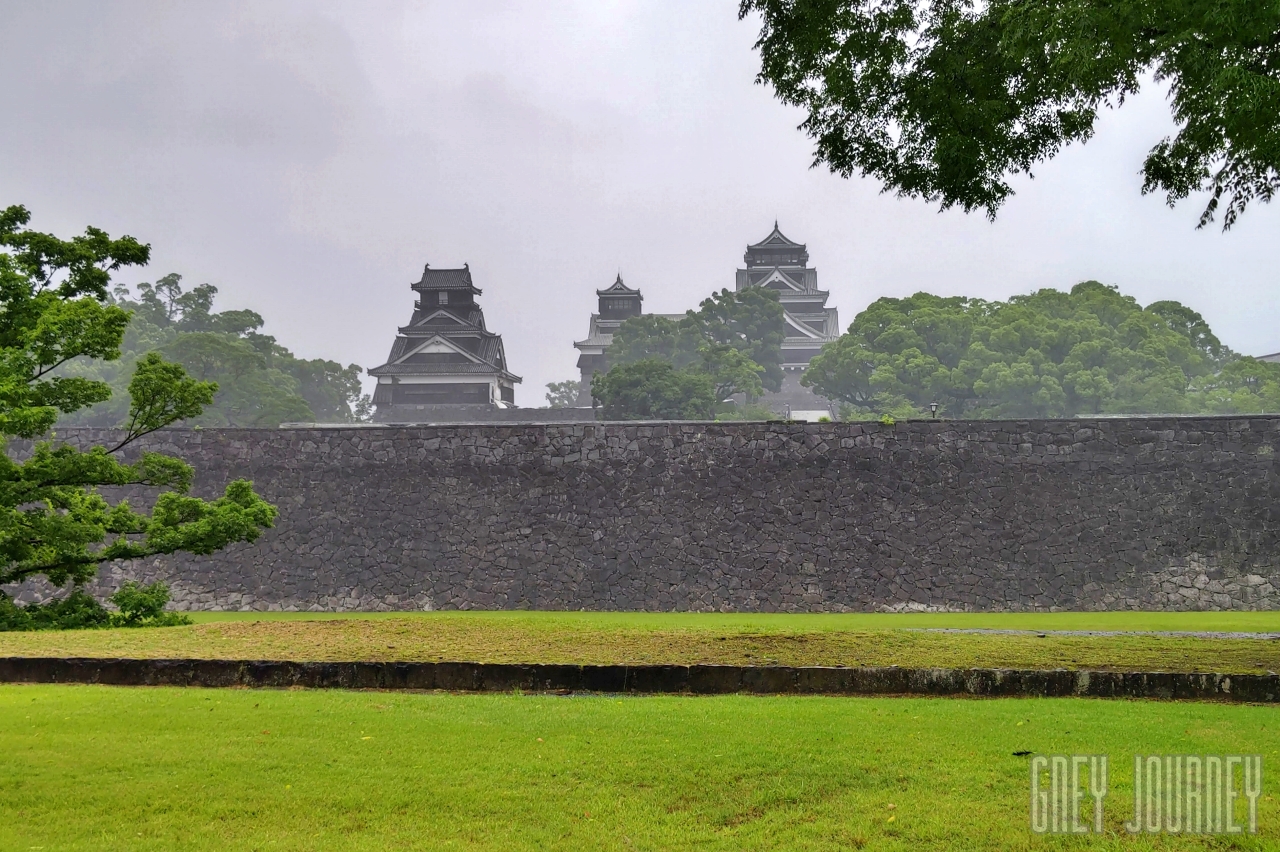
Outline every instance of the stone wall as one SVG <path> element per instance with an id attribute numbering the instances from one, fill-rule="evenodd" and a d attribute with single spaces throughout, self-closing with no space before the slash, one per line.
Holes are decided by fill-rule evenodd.
<path id="1" fill-rule="evenodd" d="M 381 405 L 374 417 L 380 425 L 477 424 L 501 423 L 510 424 L 540 424 L 596 421 L 596 411 L 592 408 L 498 408 L 493 406 L 460 404 L 452 405 Z M 298 424 L 283 425 L 305 428 L 328 427 L 335 424 Z"/>
<path id="2" fill-rule="evenodd" d="M 513 609 L 812 611 L 883 610 L 1280 609 L 1278 417 L 1051 421 L 915 422 L 896 424 L 626 423 L 253 430 L 169 430 L 146 439 L 148 448 L 177 454 L 197 466 L 197 491 L 209 496 L 233 477 L 246 476 L 281 510 L 278 524 L 258 541 L 210 556 L 154 559 L 105 569 L 96 590 L 108 591 L 125 578 L 167 579 L 180 608 L 343 610 L 460 608 Z M 89 430 L 62 430 L 58 439 L 81 444 L 104 437 Z"/>

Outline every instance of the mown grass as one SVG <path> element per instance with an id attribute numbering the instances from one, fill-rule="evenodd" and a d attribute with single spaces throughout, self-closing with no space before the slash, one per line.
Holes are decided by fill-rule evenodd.
<path id="1" fill-rule="evenodd" d="M 360 660 L 594 664 L 733 664 L 738 665 L 1071 668 L 1246 673 L 1280 672 L 1280 641 L 1257 639 L 1206 639 L 1141 635 L 1100 636 L 942 633 L 913 630 L 786 630 L 788 623 L 770 623 L 771 630 L 759 630 L 759 622 L 734 622 L 731 616 L 701 618 L 688 626 L 666 619 L 644 626 L 594 617 L 494 617 L 489 613 L 406 618 L 213 622 L 178 628 L 0 634 L 0 656 L 47 656 L 259 659 L 314 661 Z"/>
<path id="2" fill-rule="evenodd" d="M 230 621 L 366 620 L 420 618 L 436 621 L 454 619 L 524 624 L 559 624 L 584 627 L 613 628 L 701 630 L 727 630 L 736 632 L 797 633 L 923 628 L 1000 629 L 1031 630 L 1280 632 L 1280 612 L 1072 612 L 974 613 L 693 613 L 542 611 L 508 610 L 504 611 L 363 612 L 318 613 L 294 612 L 187 612 L 198 623 Z"/>
<path id="3" fill-rule="evenodd" d="M 1262 753 L 1267 767 L 1280 760 L 1276 711 L 1259 706 L 1062 699 L 993 700 L 712 697 L 619 698 L 9 685 L 0 687 L 0 849 L 94 850 L 797 850 L 1275 849 L 1280 842 L 1280 808 L 1271 785 L 1264 785 L 1257 837 L 1126 836 L 1121 824 L 1131 815 L 1130 763 L 1134 753 Z M 1109 754 L 1111 766 L 1105 837 L 1045 838 L 1028 832 L 1028 760 L 1014 751 Z"/>

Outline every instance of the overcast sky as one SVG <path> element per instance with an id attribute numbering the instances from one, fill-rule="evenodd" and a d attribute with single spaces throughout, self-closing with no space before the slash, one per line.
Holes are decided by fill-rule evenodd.
<path id="1" fill-rule="evenodd" d="M 1225 343 L 1248 355 L 1280 351 L 1277 262 L 1280 206 L 1257 206 L 1230 232 L 1195 230 L 1198 200 L 1169 211 L 1159 197 L 1141 197 L 1138 171 L 1147 148 L 1172 129 L 1163 93 L 1153 87 L 1103 119 L 1092 142 L 1069 149 L 1019 187 L 996 221 L 883 195 L 874 181 L 842 179 L 811 167 L 811 144 L 796 127 L 802 117 L 756 83 L 755 21 L 737 21 L 735 0 L 455 2 L 43 2 L 7 0 L 0 38 L 0 205 L 23 203 L 34 212 L 33 227 L 68 236 L 90 223 L 152 244 L 152 265 L 120 276 L 128 284 L 179 271 L 189 285 L 210 282 L 220 289 L 218 309 L 252 308 L 267 318 L 266 330 L 300 355 L 378 366 L 412 309 L 411 284 L 427 261 L 440 268 L 470 262 L 489 328 L 503 335 L 521 406 L 544 405 L 544 383 L 576 376 L 574 340 L 584 337 L 597 290 L 617 274 L 644 291 L 646 310 L 678 313 L 732 282 L 746 245 L 764 238 L 776 217 L 787 236 L 805 243 L 845 327 L 873 299 L 921 291 L 998 298 L 1092 278 L 1118 285 L 1142 303 L 1175 298 L 1202 312 Z"/>

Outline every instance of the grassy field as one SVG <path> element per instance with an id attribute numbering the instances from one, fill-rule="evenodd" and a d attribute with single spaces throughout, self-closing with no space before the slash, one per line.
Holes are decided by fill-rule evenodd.
<path id="1" fill-rule="evenodd" d="M 0 692 L 0 850 L 105 850 L 803 850 L 1274 849 L 1280 847 L 1280 803 L 1265 785 L 1257 837 L 1209 838 L 1125 835 L 1121 824 L 1131 816 L 1133 753 L 1263 753 L 1267 766 L 1280 760 L 1279 718 L 1271 707 L 1054 699 L 991 700 L 707 697 L 626 698 L 2 685 Z M 1028 762 L 1014 751 L 1110 754 L 1111 780 L 1106 810 L 1107 837 L 1050 838 L 1028 832 Z"/>
<path id="2" fill-rule="evenodd" d="M 516 613 L 438 613 L 396 618 L 214 621 L 181 628 L 20 633 L 0 633 L 0 656 L 180 657 L 241 659 L 524 662 L 587 664 L 696 664 L 1057 668 L 1263 673 L 1280 670 L 1280 641 L 1260 639 L 1207 639 L 1142 635 L 1101 636 L 945 633 L 893 628 L 934 624 L 923 616 L 781 616 Z M 1106 619 L 1111 630 L 1158 624 L 1163 628 L 1237 630 L 1276 625 L 1274 614 L 1186 614 L 1204 618 L 1131 617 L 1126 621 Z M 1077 630 L 1080 623 L 1093 624 L 1098 616 L 1061 614 L 1049 623 Z M 987 616 L 966 626 L 1005 626 L 1009 620 Z"/>
<path id="3" fill-rule="evenodd" d="M 704 630 L 727 630 L 735 632 L 790 633 L 834 632 L 912 628 L 941 628 L 1034 630 L 1280 632 L 1280 612 L 1096 612 L 968 613 L 679 613 L 549 611 L 508 610 L 504 611 L 362 612 L 319 613 L 289 612 L 188 612 L 197 623 L 232 621 L 366 620 L 420 618 L 436 621 L 455 619 L 524 624 L 554 624 L 608 628 Z"/>

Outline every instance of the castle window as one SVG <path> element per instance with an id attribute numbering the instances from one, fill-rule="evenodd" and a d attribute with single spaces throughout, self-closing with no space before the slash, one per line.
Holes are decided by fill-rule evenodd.
<path id="1" fill-rule="evenodd" d="M 448 305 L 448 294 L 445 290 L 438 293 L 438 303 L 441 305 Z"/>

